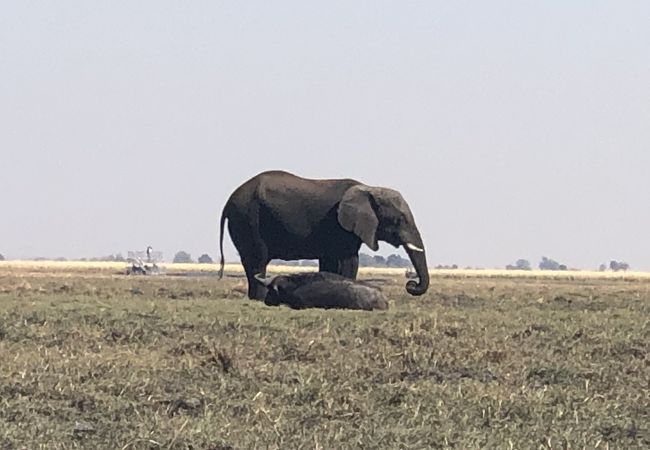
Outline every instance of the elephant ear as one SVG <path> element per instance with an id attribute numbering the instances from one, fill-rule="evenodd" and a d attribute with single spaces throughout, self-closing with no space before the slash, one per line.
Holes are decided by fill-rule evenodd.
<path id="1" fill-rule="evenodd" d="M 370 248 L 374 251 L 378 251 L 378 244 L 376 234 L 379 221 L 371 204 L 371 195 L 368 189 L 363 186 L 353 186 L 345 192 L 338 206 L 338 220 L 341 226 L 346 230 L 355 234 Z"/>

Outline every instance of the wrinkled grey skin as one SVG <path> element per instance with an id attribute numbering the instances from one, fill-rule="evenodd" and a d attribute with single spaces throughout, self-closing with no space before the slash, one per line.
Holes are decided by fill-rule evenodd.
<path id="1" fill-rule="evenodd" d="M 321 308 L 328 309 L 333 308 L 363 310 L 388 310 L 388 301 L 382 292 L 377 288 L 339 275 L 326 272 L 314 272 L 264 278 L 258 275 L 254 278 L 267 289 L 265 304 L 272 306 L 277 306 L 281 304 L 285 304 L 294 309 L 315 308 Z"/>
<path id="2" fill-rule="evenodd" d="M 353 179 L 329 179 L 317 180 L 302 178 L 283 171 L 268 171 L 251 178 L 233 192 L 223 209 L 220 224 L 221 276 L 224 268 L 223 240 L 226 218 L 230 235 L 238 251 L 247 276 L 249 298 L 263 300 L 266 296 L 266 288 L 254 280 L 255 273 L 265 276 L 267 263 L 272 259 L 294 260 L 301 259 L 319 259 L 319 271 L 335 273 L 355 280 L 358 269 L 358 252 L 363 242 L 376 252 L 379 241 L 385 241 L 396 247 L 403 246 L 409 256 L 417 274 L 418 281 L 407 281 L 406 290 L 412 295 L 422 295 L 429 287 L 429 275 L 423 242 L 409 206 L 398 192 L 389 188 L 367 186 Z"/>

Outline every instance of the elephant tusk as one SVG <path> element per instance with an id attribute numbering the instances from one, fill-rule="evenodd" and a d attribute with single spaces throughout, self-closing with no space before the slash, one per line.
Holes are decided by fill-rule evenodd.
<path id="1" fill-rule="evenodd" d="M 421 248 L 411 243 L 407 243 L 406 246 L 409 249 L 413 251 L 420 252 L 424 252 L 424 249 Z"/>

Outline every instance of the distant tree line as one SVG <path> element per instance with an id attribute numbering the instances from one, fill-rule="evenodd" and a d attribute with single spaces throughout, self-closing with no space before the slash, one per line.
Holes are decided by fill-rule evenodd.
<path id="1" fill-rule="evenodd" d="M 538 265 L 540 270 L 563 271 L 569 270 L 567 266 L 558 262 L 553 259 L 543 256 L 541 260 Z M 518 259 L 514 264 L 510 264 L 506 265 L 506 270 L 532 270 L 531 264 L 528 260 L 524 259 Z"/>
<path id="2" fill-rule="evenodd" d="M 459 268 L 460 267 L 456 264 L 448 265 L 441 264 L 437 264 L 439 265 L 434 266 L 434 269 L 441 270 L 455 270 Z"/>
<path id="3" fill-rule="evenodd" d="M 125 262 L 126 260 L 122 254 L 121 253 L 117 253 L 116 255 L 112 254 L 105 256 L 99 257 L 85 258 L 81 258 L 80 261 L 87 261 L 96 262 L 100 261 L 105 262 Z"/>
<path id="4" fill-rule="evenodd" d="M 363 253 L 359 253 L 359 266 L 364 267 L 377 267 L 400 268 L 408 268 L 412 265 L 409 259 L 404 258 L 396 254 L 392 254 L 387 257 L 384 257 L 380 255 L 370 255 Z"/>
<path id="5" fill-rule="evenodd" d="M 100 262 L 126 262 L 126 258 L 120 253 L 112 254 L 106 256 L 86 258 L 80 258 L 79 261 Z M 191 255 L 187 252 L 181 250 L 174 255 L 173 263 L 193 263 L 194 261 Z M 205 264 L 209 264 L 213 263 L 212 257 L 205 253 L 198 258 L 198 263 Z M 52 258 L 42 258 L 40 257 L 33 260 L 40 261 L 48 260 Z M 63 257 L 53 259 L 57 261 L 66 261 L 67 259 Z M 2 255 L 0 255 L 0 260 L 3 260 Z"/>
<path id="6" fill-rule="evenodd" d="M 387 257 L 379 255 L 369 255 L 365 253 L 359 253 L 359 267 L 411 268 L 411 261 L 396 254 L 392 254 Z M 538 265 L 540 270 L 563 271 L 569 270 L 567 266 L 543 255 Z M 297 260 L 289 261 L 274 259 L 270 264 L 289 266 L 318 267 L 318 260 Z M 605 271 L 610 270 L 616 272 L 629 270 L 630 266 L 627 262 L 612 260 L 607 264 L 603 263 L 599 267 L 599 271 Z M 121 253 L 116 253 L 105 256 L 88 258 L 80 258 L 79 261 L 85 261 L 96 262 L 100 261 L 113 262 L 125 262 L 126 260 Z M 532 270 L 531 262 L 525 259 L 518 259 L 515 263 L 506 265 L 506 270 Z M 194 261 L 189 253 L 181 250 L 174 255 L 173 263 L 193 263 Z M 213 259 L 205 252 L 196 260 L 201 264 L 214 264 Z M 459 269 L 457 264 L 445 265 L 437 264 L 433 269 Z M 34 261 L 44 261 L 52 258 L 36 257 Z M 54 261 L 68 261 L 63 257 L 57 257 Z M 4 255 L 0 254 L 0 262 L 5 260 Z"/>
<path id="7" fill-rule="evenodd" d="M 376 267 L 399 268 L 407 268 L 411 267 L 411 261 L 396 254 L 392 254 L 387 257 L 379 255 L 369 255 L 365 253 L 359 253 L 359 267 Z M 314 260 L 299 260 L 289 261 L 274 259 L 271 264 L 276 265 L 291 266 L 314 267 L 318 267 L 318 261 Z"/>
<path id="8" fill-rule="evenodd" d="M 558 262 L 553 259 L 543 256 L 538 265 L 539 269 L 541 270 L 564 271 L 569 270 L 567 266 Z M 621 261 L 611 260 L 609 265 L 603 264 L 599 265 L 599 271 L 606 271 L 608 268 L 613 271 L 625 271 L 629 270 L 629 264 Z M 513 264 L 508 264 L 506 267 L 507 270 L 531 270 L 531 265 L 529 261 L 524 259 L 519 259 Z"/>
<path id="9" fill-rule="evenodd" d="M 173 263 L 193 263 L 194 261 L 190 253 L 181 250 L 176 253 L 173 259 Z M 197 261 L 201 264 L 212 264 L 213 260 L 206 252 L 199 257 Z"/>
<path id="10" fill-rule="evenodd" d="M 126 258 L 120 253 L 112 254 L 106 256 L 86 258 L 80 258 L 79 261 L 100 262 L 126 262 Z M 187 252 L 181 250 L 174 255 L 173 263 L 193 263 L 194 261 L 191 255 Z M 212 257 L 205 253 L 198 258 L 198 263 L 205 264 L 209 264 L 213 263 Z M 35 258 L 36 261 L 44 261 L 52 258 Z M 57 261 L 66 261 L 67 259 L 63 257 L 53 259 Z M 2 255 L 0 255 L 0 260 L 3 260 Z"/>
<path id="11" fill-rule="evenodd" d="M 288 260 L 274 259 L 270 261 L 270 265 L 290 266 L 299 267 L 297 266 L 304 267 L 318 267 L 318 260 Z"/>

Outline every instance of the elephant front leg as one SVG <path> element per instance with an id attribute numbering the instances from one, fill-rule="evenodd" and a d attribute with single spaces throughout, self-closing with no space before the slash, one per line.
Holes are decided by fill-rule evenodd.
<path id="1" fill-rule="evenodd" d="M 358 271 L 358 263 L 359 265 L 358 255 L 353 255 L 342 258 L 332 257 L 324 257 L 319 259 L 319 272 L 326 272 L 335 273 L 351 279 L 356 279 Z"/>
<path id="2" fill-rule="evenodd" d="M 336 258 L 332 257 L 320 257 L 319 260 L 319 272 L 328 272 L 333 273 L 340 274 L 339 262 Z"/>
<path id="3" fill-rule="evenodd" d="M 354 255 L 346 258 L 340 259 L 338 263 L 339 267 L 339 273 L 343 276 L 352 279 L 356 279 L 358 271 L 359 261 L 358 255 Z"/>

